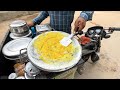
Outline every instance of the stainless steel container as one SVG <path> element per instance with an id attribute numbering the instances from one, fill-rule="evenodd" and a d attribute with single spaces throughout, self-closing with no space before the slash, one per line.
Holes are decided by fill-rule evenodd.
<path id="1" fill-rule="evenodd" d="M 17 20 L 13 21 L 9 26 L 10 28 L 10 32 L 14 34 L 16 36 L 23 36 L 28 34 L 29 32 L 29 28 L 27 24 L 24 20 Z"/>
<path id="2" fill-rule="evenodd" d="M 32 38 L 32 31 L 31 30 L 28 32 L 30 33 L 24 36 L 16 36 L 12 33 L 10 33 L 9 38 L 10 36 L 11 40 L 22 38 L 23 38 L 27 37 Z"/>
<path id="3" fill-rule="evenodd" d="M 25 60 L 25 63 L 27 59 L 28 60 L 27 52 L 26 49 L 28 45 L 32 39 L 30 38 L 19 38 L 21 39 L 16 39 L 9 42 L 3 47 L 2 52 L 4 54 L 5 58 L 10 59 L 8 60 L 12 60 L 19 61 L 17 60 L 24 62 Z"/>
<path id="4" fill-rule="evenodd" d="M 25 71 L 26 75 L 32 78 L 36 78 L 34 77 L 38 75 L 39 73 L 40 75 L 40 70 L 34 66 L 29 62 L 26 64 Z"/>
<path id="5" fill-rule="evenodd" d="M 48 31 L 52 31 L 52 29 L 49 24 L 45 24 L 43 25 L 36 25 L 36 29 L 37 35 L 41 34 Z"/>

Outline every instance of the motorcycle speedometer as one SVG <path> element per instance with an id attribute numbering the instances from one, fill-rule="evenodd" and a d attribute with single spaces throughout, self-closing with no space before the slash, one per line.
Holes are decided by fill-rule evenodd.
<path id="1" fill-rule="evenodd" d="M 94 34 L 94 30 L 89 30 L 89 34 L 91 35 Z"/>
<path id="2" fill-rule="evenodd" d="M 97 29 L 95 30 L 96 34 L 100 34 L 101 30 L 102 29 Z"/>

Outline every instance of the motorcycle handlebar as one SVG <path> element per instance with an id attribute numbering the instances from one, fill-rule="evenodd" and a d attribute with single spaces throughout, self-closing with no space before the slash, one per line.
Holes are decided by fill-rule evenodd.
<path id="1" fill-rule="evenodd" d="M 109 27 L 109 30 L 118 31 L 120 31 L 120 27 Z"/>
<path id="2" fill-rule="evenodd" d="M 115 31 L 120 31 L 120 27 L 111 27 L 107 28 L 103 28 L 103 30 L 108 30 L 109 33 L 105 33 L 108 34 L 112 34 L 114 30 Z M 87 33 L 85 32 L 81 30 L 82 31 L 79 31 L 75 34 L 78 35 L 78 34 L 81 35 Z M 98 26 L 97 28 L 99 28 Z M 101 27 L 100 26 L 100 28 L 101 28 Z"/>

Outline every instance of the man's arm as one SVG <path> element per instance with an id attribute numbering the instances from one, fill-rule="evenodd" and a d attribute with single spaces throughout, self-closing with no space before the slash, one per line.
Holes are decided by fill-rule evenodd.
<path id="1" fill-rule="evenodd" d="M 86 25 L 86 22 L 93 19 L 92 18 L 94 12 L 92 11 L 82 11 L 80 14 L 80 15 L 75 22 L 74 26 L 75 25 L 74 31 L 82 30 Z"/>
<path id="2" fill-rule="evenodd" d="M 86 21 L 92 20 L 92 18 L 94 11 L 83 11 L 80 13 L 80 17 L 84 18 Z"/>
<path id="3" fill-rule="evenodd" d="M 46 18 L 49 16 L 48 12 L 46 11 L 41 11 L 39 15 L 35 18 L 33 20 L 34 25 L 39 24 Z"/>

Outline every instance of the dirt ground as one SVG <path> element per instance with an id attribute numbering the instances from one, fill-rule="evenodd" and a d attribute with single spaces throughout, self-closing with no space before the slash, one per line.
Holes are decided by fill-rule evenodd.
<path id="1" fill-rule="evenodd" d="M 120 79 L 120 51 L 119 45 L 120 47 L 120 32 L 114 32 L 111 36 L 111 38 L 107 39 L 103 39 L 102 41 L 102 45 L 100 55 L 100 59 L 97 63 L 93 64 L 90 60 L 86 63 L 85 64 L 84 68 L 85 68 L 82 75 L 79 75 L 76 71 L 75 78 L 76 79 Z M 84 31 L 88 28 L 95 25 L 96 24 L 103 25 L 101 26 L 108 27 L 113 26 L 120 27 L 120 11 L 95 11 L 93 16 L 93 20 L 92 21 L 88 21 L 85 28 L 84 27 Z M 0 24 L 0 44 L 3 39 L 9 27 L 8 26 L 11 21 L 14 21 L 12 20 L 7 20 L 9 21 L 5 21 L 1 23 Z M 16 19 L 23 19 L 27 21 L 28 22 L 32 20 L 38 14 L 35 14 L 33 15 L 24 16 L 22 17 Z M 74 22 L 79 15 L 80 11 L 76 11 L 73 23 L 72 24 L 72 28 L 74 28 Z M 48 17 L 47 19 L 42 22 L 42 24 L 47 23 L 48 23 L 50 18 Z"/>

